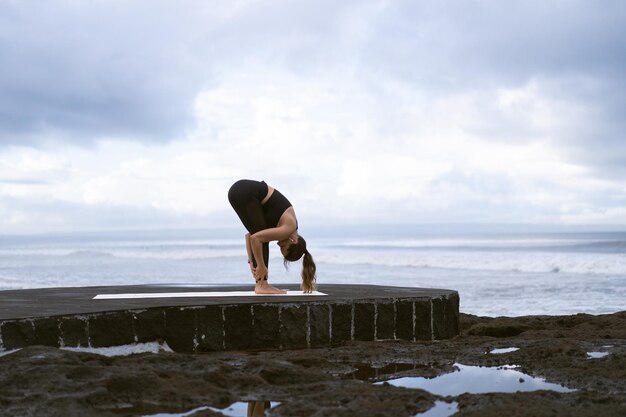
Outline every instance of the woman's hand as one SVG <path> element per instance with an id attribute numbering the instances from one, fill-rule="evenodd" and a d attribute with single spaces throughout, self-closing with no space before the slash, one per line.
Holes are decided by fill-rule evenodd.
<path id="1" fill-rule="evenodd" d="M 267 277 L 268 271 L 266 267 L 262 264 L 258 264 L 256 268 L 254 270 L 254 274 L 255 278 L 257 281 L 262 280 Z"/>

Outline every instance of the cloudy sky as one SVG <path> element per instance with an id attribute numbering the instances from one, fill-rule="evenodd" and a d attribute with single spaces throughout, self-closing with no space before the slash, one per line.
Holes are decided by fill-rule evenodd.
<path id="1" fill-rule="evenodd" d="M 97 0 L 0 0 L 0 233 L 227 226 L 238 225 L 226 198 L 228 187 L 239 178 L 264 179 L 291 199 L 302 225 L 361 223 L 518 223 L 584 225 L 626 225 L 626 2 L 621 0 L 487 1 L 243 0 L 213 1 Z"/>

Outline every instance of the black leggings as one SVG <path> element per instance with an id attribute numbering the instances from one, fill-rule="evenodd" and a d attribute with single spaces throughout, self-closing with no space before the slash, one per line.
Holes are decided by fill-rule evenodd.
<path id="1" fill-rule="evenodd" d="M 264 181 L 244 180 L 240 180 L 232 185 L 228 193 L 228 198 L 231 205 L 247 230 L 251 234 L 268 228 L 261 203 L 268 191 L 268 186 Z M 263 257 L 266 267 L 269 267 L 269 241 L 262 244 Z M 252 255 L 252 260 L 255 268 L 258 264 Z"/>

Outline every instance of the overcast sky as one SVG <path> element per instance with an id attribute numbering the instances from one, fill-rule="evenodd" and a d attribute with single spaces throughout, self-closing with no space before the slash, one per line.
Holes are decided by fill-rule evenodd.
<path id="1" fill-rule="evenodd" d="M 238 226 L 226 197 L 229 186 L 239 178 L 263 179 L 283 192 L 294 205 L 303 230 L 323 224 L 370 223 L 514 223 L 594 225 L 626 225 L 626 2 L 620 0 L 486 1 L 354 1 L 48 0 L 0 0 L 0 233 L 20 233 L 147 228 Z"/>

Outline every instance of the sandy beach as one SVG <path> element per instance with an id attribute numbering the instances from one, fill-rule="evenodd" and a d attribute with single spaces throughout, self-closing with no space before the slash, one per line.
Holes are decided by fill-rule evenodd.
<path id="1" fill-rule="evenodd" d="M 0 416 L 144 416 L 168 413 L 195 417 L 229 415 L 226 408 L 235 402 L 271 401 L 271 416 L 412 416 L 431 409 L 435 403 L 456 412 L 455 416 L 624 416 L 626 410 L 626 311 L 608 315 L 537 316 L 488 318 L 461 314 L 461 336 L 449 340 L 430 342 L 384 341 L 380 342 L 352 342 L 342 347 L 283 351 L 231 352 L 208 354 L 150 353 L 113 357 L 34 346 L 0 357 Z M 443 375 L 462 376 L 458 368 L 471 365 L 493 368 L 516 365 L 515 371 L 528 375 L 516 379 L 517 389 L 524 389 L 537 376 L 570 392 L 547 390 L 521 392 L 442 395 L 415 388 L 405 388 L 392 385 L 402 377 L 432 378 Z M 475 389 L 478 383 L 470 378 L 459 382 L 461 391 Z M 490 353 L 495 349 L 504 349 L 504 353 Z"/>

